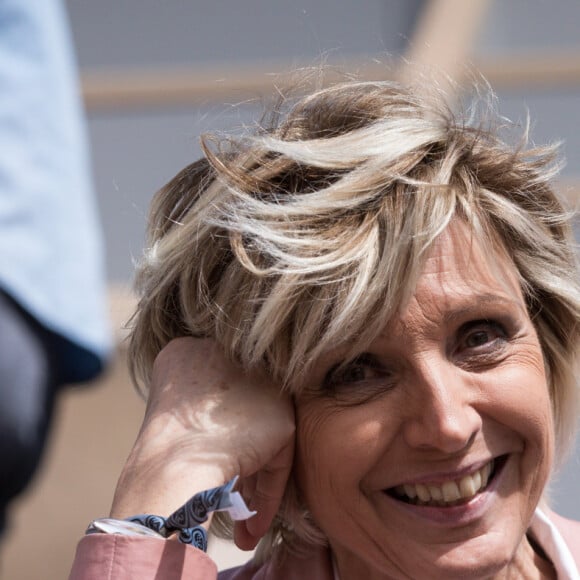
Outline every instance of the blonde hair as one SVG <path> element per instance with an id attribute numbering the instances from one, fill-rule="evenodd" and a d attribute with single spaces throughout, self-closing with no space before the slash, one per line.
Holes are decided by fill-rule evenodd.
<path id="1" fill-rule="evenodd" d="M 146 386 L 155 356 L 173 338 L 185 335 L 213 337 L 229 357 L 248 369 L 263 368 L 283 387 L 294 393 L 321 353 L 344 344 L 353 355 L 374 339 L 412 289 L 429 246 L 458 214 L 481 240 L 506 250 L 515 264 L 530 315 L 538 330 L 549 375 L 558 449 L 563 450 L 572 438 L 577 410 L 575 372 L 580 324 L 580 279 L 570 228 L 571 218 L 549 184 L 557 168 L 553 148 L 525 149 L 525 139 L 514 146 L 500 137 L 509 127 L 488 114 L 459 119 L 436 94 L 426 97 L 395 83 L 349 81 L 319 90 L 295 102 L 273 125 L 236 139 L 201 139 L 205 157 L 181 171 L 154 199 L 149 228 L 149 248 L 136 277 L 141 295 L 130 342 L 130 361 L 134 378 Z M 284 546 L 321 539 L 303 511 L 292 484 L 266 544 L 266 551 L 281 539 Z"/>

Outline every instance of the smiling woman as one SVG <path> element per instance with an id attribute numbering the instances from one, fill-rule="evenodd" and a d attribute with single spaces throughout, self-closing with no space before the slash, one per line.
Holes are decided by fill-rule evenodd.
<path id="1" fill-rule="evenodd" d="M 437 561 L 439 577 L 490 577 L 511 562 L 521 561 L 523 579 L 530 576 L 533 562 L 526 559 L 523 539 L 550 473 L 554 443 L 548 390 L 541 347 L 534 327 L 528 315 L 515 270 L 505 254 L 496 254 L 492 263 L 461 221 L 454 221 L 429 250 L 413 295 L 361 356 L 340 371 L 314 381 L 312 393 L 296 396 L 299 486 L 317 524 L 325 531 L 343 578 L 373 577 L 373 568 L 395 578 L 404 570 L 411 578 L 429 578 Z"/>
<path id="2" fill-rule="evenodd" d="M 254 558 L 245 567 L 220 573 L 220 578 L 329 580 L 422 578 L 578 578 L 580 525 L 550 512 L 545 495 L 555 456 L 561 457 L 572 437 L 577 414 L 576 371 L 580 325 L 580 278 L 570 234 L 569 217 L 551 188 L 553 151 L 506 144 L 492 118 L 469 124 L 453 116 L 438 96 L 425 97 L 396 84 L 344 82 L 308 95 L 279 115 L 275 125 L 213 147 L 204 139 L 206 158 L 189 166 L 156 195 L 151 217 L 149 250 L 138 273 L 142 296 L 133 327 L 130 352 L 134 377 L 149 390 L 145 421 L 119 481 L 110 519 L 95 521 L 78 549 L 71 578 L 216 578 L 216 568 L 200 549 L 212 511 L 233 511 L 235 543 L 246 549 L 260 545 Z M 239 491 L 253 513 L 236 504 L 230 488 L 203 492 L 237 477 Z M 144 513 L 168 516 L 197 492 L 186 508 L 170 518 L 132 517 Z M 212 518 L 219 532 L 230 526 L 220 513 Z M 128 531 L 122 517 L 139 521 Z"/>

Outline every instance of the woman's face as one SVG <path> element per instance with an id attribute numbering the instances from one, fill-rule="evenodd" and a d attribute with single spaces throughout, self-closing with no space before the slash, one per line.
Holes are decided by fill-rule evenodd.
<path id="1" fill-rule="evenodd" d="M 553 450 L 553 430 L 547 382 L 540 345 L 519 288 L 513 264 L 503 255 L 490 256 L 471 238 L 463 225 L 455 221 L 431 249 L 414 295 L 366 352 L 343 368 L 340 350 L 328 354 L 310 376 L 306 390 L 296 400 L 298 428 L 297 480 L 316 523 L 329 538 L 342 578 L 488 578 L 508 566 L 524 568 L 532 563 L 533 553 L 524 536 L 551 469 Z"/>

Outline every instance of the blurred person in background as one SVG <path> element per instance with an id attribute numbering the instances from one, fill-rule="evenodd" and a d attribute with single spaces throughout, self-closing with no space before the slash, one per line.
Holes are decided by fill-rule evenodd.
<path id="1" fill-rule="evenodd" d="M 28 485 L 37 469 L 45 447 L 59 389 L 64 385 L 88 381 L 102 372 L 110 348 L 105 302 L 101 239 L 92 187 L 83 115 L 78 90 L 74 58 L 65 10 L 60 0 L 4 0 L 0 5 L 0 381 L 0 536 L 6 528 L 8 504 Z"/>

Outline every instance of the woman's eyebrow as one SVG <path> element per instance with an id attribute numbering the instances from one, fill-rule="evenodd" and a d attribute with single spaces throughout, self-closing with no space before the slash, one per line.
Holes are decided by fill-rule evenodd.
<path id="1" fill-rule="evenodd" d="M 519 312 L 526 309 L 521 299 L 511 297 L 502 294 L 488 293 L 484 293 L 473 297 L 469 302 L 463 306 L 456 307 L 445 313 L 444 318 L 446 322 L 454 322 L 459 319 L 463 319 L 472 315 L 482 315 L 482 307 L 495 306 L 517 308 Z"/>
<path id="2" fill-rule="evenodd" d="M 442 312 L 441 317 L 442 322 L 438 323 L 444 325 L 452 325 L 458 321 L 464 321 L 470 317 L 485 318 L 493 314 L 491 309 L 495 308 L 504 310 L 509 309 L 517 309 L 519 316 L 527 312 L 523 300 L 503 293 L 485 292 L 486 293 L 476 294 L 455 299 L 452 303 L 441 308 Z M 404 321 L 399 320 L 394 323 L 392 322 L 386 325 L 377 338 L 383 340 L 397 340 L 393 334 L 393 328 L 405 329 L 407 326 Z M 486 313 L 486 308 L 491 310 Z"/>

